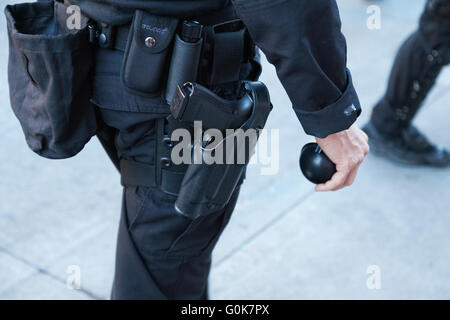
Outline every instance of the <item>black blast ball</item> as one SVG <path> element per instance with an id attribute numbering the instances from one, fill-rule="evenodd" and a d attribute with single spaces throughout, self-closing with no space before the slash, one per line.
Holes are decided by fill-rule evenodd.
<path id="1" fill-rule="evenodd" d="M 336 166 L 327 156 L 322 150 L 317 143 L 307 143 L 302 149 L 300 157 L 300 167 L 302 172 L 306 178 L 310 181 L 315 184 L 321 184 L 329 181 L 336 171 Z"/>

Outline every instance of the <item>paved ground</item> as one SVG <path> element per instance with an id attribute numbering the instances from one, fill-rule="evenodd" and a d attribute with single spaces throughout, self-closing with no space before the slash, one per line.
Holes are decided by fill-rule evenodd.
<path id="1" fill-rule="evenodd" d="M 267 127 L 280 129 L 280 170 L 276 176 L 260 176 L 260 167 L 251 167 L 238 207 L 215 252 L 211 281 L 212 298 L 221 299 L 315 299 L 450 298 L 450 171 L 397 166 L 371 155 L 364 164 L 354 187 L 337 193 L 317 194 L 299 173 L 297 162 L 299 150 L 310 138 L 305 135 L 295 118 L 289 102 L 271 66 L 266 65 L 263 79 L 270 87 L 275 108 Z M 7 46 L 0 47 L 0 62 L 3 71 L 0 75 L 0 215 L 0 299 L 78 299 L 107 298 L 111 287 L 116 234 L 121 195 L 118 176 L 94 138 L 76 158 L 62 161 L 50 161 L 40 158 L 27 149 L 20 128 L 9 107 L 6 73 Z M 416 26 L 424 1 L 393 0 L 381 2 L 382 28 L 373 32 L 365 26 L 367 2 L 356 0 L 340 0 L 344 32 L 348 38 L 349 62 L 364 110 L 360 125 L 366 120 L 373 105 L 383 92 L 393 56 L 400 43 Z M 450 72 L 444 71 L 416 122 L 433 139 L 450 147 L 448 104 L 450 100 Z M 80 290 L 71 290 L 66 287 L 67 268 L 72 265 L 80 266 L 82 286 Z M 368 266 L 377 265 L 381 275 L 381 290 L 371 290 L 366 286 Z M 7 44 L 4 17 L 0 23 L 0 43 Z"/>

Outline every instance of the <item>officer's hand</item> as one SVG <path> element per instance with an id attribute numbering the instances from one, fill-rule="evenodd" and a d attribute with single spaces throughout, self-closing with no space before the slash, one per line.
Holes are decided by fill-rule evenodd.
<path id="1" fill-rule="evenodd" d="M 331 161 L 335 163 L 337 172 L 333 176 L 328 182 L 316 186 L 316 191 L 335 191 L 351 185 L 354 181 L 356 177 L 358 169 L 365 157 L 369 152 L 368 137 L 363 131 L 354 125 L 347 130 L 332 134 L 322 139 L 316 137 L 316 141 Z"/>

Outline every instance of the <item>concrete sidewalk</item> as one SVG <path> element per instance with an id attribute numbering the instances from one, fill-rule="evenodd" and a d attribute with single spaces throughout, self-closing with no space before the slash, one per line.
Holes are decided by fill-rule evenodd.
<path id="1" fill-rule="evenodd" d="M 317 194 L 301 175 L 298 166 L 298 156 L 302 145 L 310 140 L 303 132 L 291 109 L 291 105 L 272 67 L 266 63 L 262 80 L 270 87 L 274 108 L 267 127 L 280 130 L 280 166 L 278 174 L 270 176 L 259 175 L 261 167 L 251 166 L 237 209 L 215 252 L 211 280 L 211 296 L 216 299 L 350 299 L 450 298 L 450 189 L 450 171 L 398 166 L 373 156 L 368 157 L 354 186 L 341 192 Z M 9 106 L 6 72 L 7 48 L 6 44 L 0 48 L 1 73 L 0 78 L 0 150 L 0 299 L 108 299 L 113 273 L 116 231 L 118 223 L 121 195 L 118 175 L 97 141 L 93 139 L 79 155 L 72 159 L 61 161 L 50 161 L 39 157 L 28 150 L 18 123 Z M 382 10 L 382 29 L 370 31 L 366 26 L 368 2 L 356 0 L 341 0 L 343 27 L 348 43 L 350 68 L 365 111 L 358 123 L 362 125 L 370 113 L 371 107 L 383 93 L 390 68 L 398 46 L 416 26 L 424 1 L 401 0 L 378 2 Z M 450 87 L 450 72 L 445 70 L 415 123 L 433 140 L 450 147 L 449 115 Z M 66 285 L 68 266 L 80 266 L 82 289 L 70 290 Z M 376 265 L 381 273 L 381 290 L 367 289 L 367 267 Z M 0 32 L 1 44 L 7 41 L 5 22 L 2 16 Z"/>

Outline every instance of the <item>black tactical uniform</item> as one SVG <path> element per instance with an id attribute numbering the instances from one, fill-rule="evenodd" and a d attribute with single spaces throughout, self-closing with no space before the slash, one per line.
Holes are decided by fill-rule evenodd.
<path id="1" fill-rule="evenodd" d="M 346 63 L 346 43 L 343 35 L 337 6 L 335 0 L 194 0 L 178 1 L 160 0 L 138 1 L 116 0 L 70 0 L 80 6 L 84 14 L 97 21 L 99 25 L 91 102 L 96 105 L 97 115 L 103 127 L 97 134 L 117 166 L 119 158 L 124 187 L 122 211 L 118 238 L 115 277 L 112 292 L 112 299 L 207 299 L 207 283 L 211 262 L 211 253 L 218 239 L 229 220 L 235 206 L 239 191 L 239 183 L 227 205 L 214 213 L 191 220 L 178 214 L 174 208 L 176 196 L 173 192 L 166 192 L 171 179 L 152 181 L 153 175 L 136 177 L 140 182 L 134 183 L 128 175 L 127 163 L 132 163 L 166 173 L 172 169 L 167 161 L 161 170 L 162 159 L 159 152 L 166 147 L 162 142 L 165 137 L 158 124 L 170 113 L 169 107 L 161 94 L 151 95 L 139 94 L 127 89 L 121 77 L 126 37 L 136 9 L 156 15 L 197 20 L 208 27 L 240 17 L 248 30 L 249 38 L 240 50 L 244 53 L 239 65 L 235 65 L 233 54 L 224 54 L 213 45 L 215 59 L 211 62 L 206 58 L 200 65 L 199 76 L 206 86 L 216 68 L 224 70 L 214 75 L 219 78 L 232 74 L 235 78 L 231 84 L 220 86 L 209 83 L 218 92 L 229 94 L 234 82 L 247 79 L 256 80 L 261 72 L 255 43 L 275 66 L 279 77 L 293 104 L 294 110 L 307 134 L 322 138 L 350 127 L 360 114 L 360 106 Z M 167 32 L 137 21 L 135 32 L 144 34 L 149 31 Z M 141 69 L 150 74 L 156 66 L 143 63 L 133 70 L 138 75 Z M 229 53 L 237 51 L 237 46 L 231 44 L 222 49 Z M 148 44 L 145 35 L 138 45 L 143 46 Z M 12 65 L 20 63 L 19 59 L 11 61 Z M 178 175 L 184 172 L 174 168 Z M 229 72 L 236 67 L 238 72 Z"/>
<path id="2" fill-rule="evenodd" d="M 372 150 L 377 153 L 403 163 L 428 165 L 444 167 L 450 165 L 450 156 L 449 152 L 430 143 L 411 123 L 434 84 L 442 68 L 450 62 L 450 0 L 428 0 L 425 10 L 421 18 L 419 29 L 406 40 L 398 52 L 391 74 L 386 94 L 375 107 L 370 122 L 364 128 L 370 139 Z"/>

